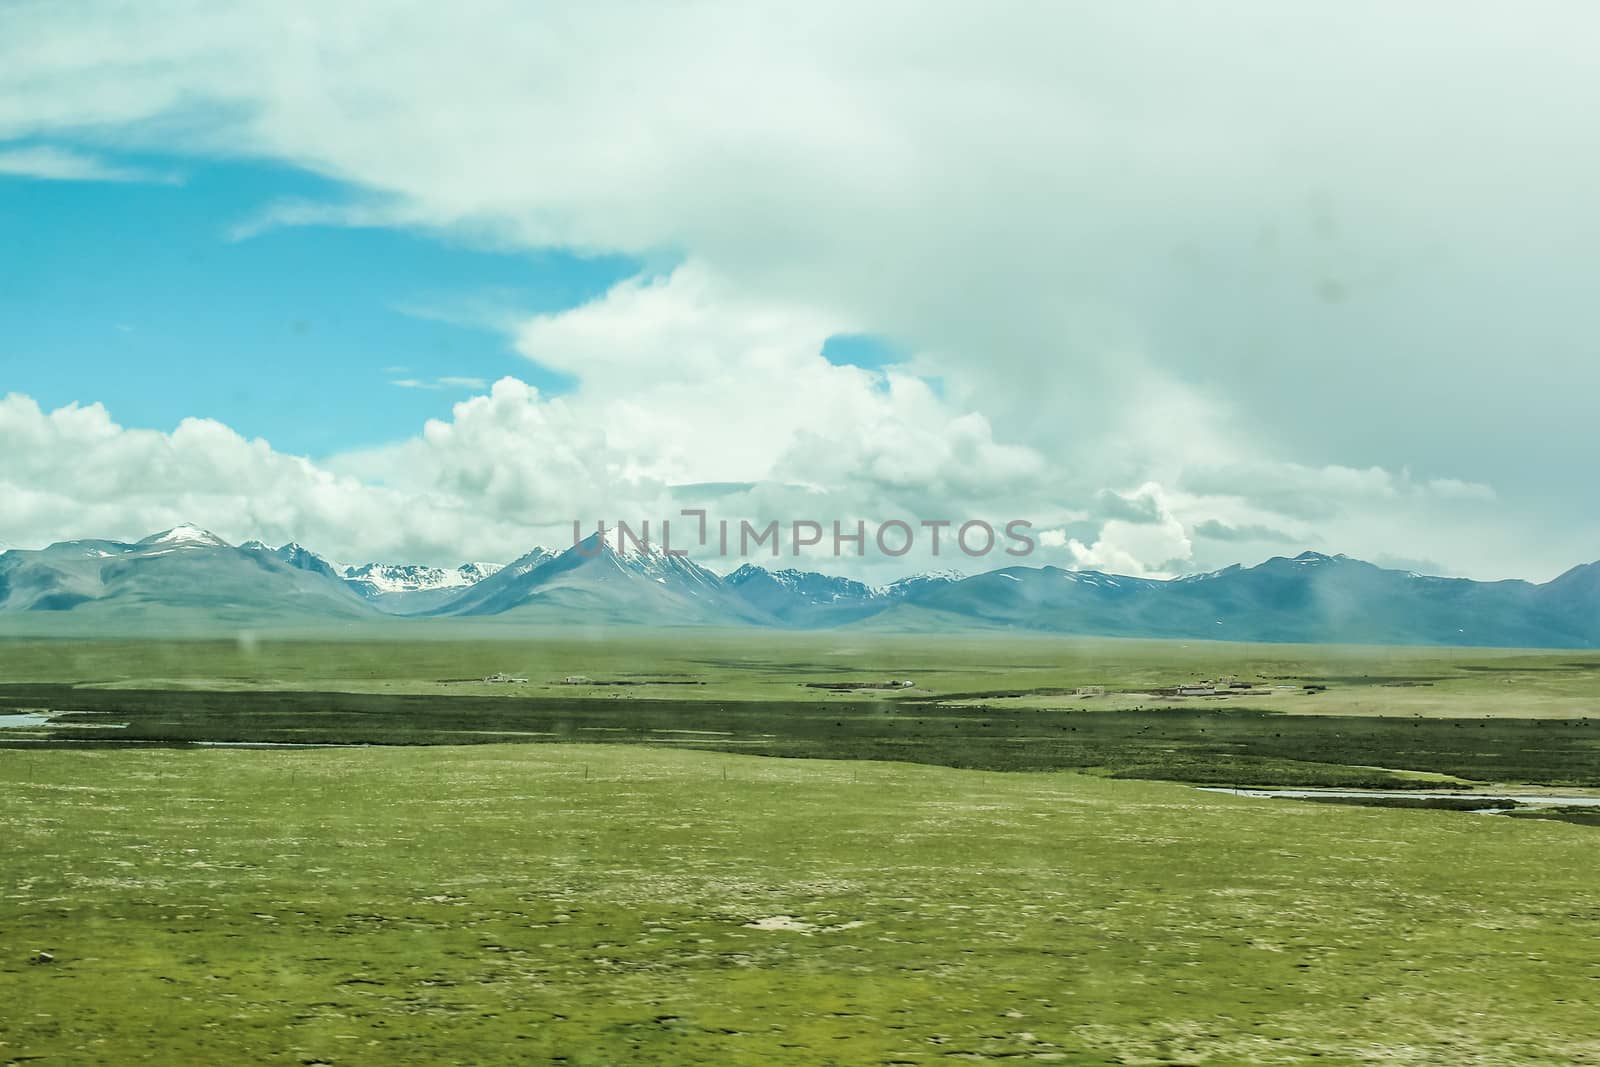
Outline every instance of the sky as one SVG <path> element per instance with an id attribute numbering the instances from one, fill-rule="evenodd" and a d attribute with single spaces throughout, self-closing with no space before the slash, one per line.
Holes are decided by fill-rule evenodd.
<path id="1" fill-rule="evenodd" d="M 1584 3 L 1250 3 L 1116 5 L 580 4 L 259 4 L 23 2 L 0 10 L 0 548 L 82 537 L 134 538 L 185 521 L 237 540 L 299 541 L 340 562 L 506 560 L 604 521 L 662 520 L 694 507 L 737 522 L 1029 521 L 1040 546 L 1025 562 L 1165 577 L 1313 549 L 1431 573 L 1542 580 L 1600 556 L 1600 498 L 1588 491 L 1600 443 L 1595 323 L 1600 139 L 1587 115 L 1600 75 L 1586 51 L 1600 17 Z M 801 565 L 878 580 L 932 565 L 974 571 L 1013 561 L 933 558 L 923 542 L 908 556 L 806 554 Z"/>

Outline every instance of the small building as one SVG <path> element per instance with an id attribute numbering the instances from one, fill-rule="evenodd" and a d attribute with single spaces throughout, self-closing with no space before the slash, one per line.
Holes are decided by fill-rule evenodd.
<path id="1" fill-rule="evenodd" d="M 528 679 L 524 677 L 519 677 L 510 675 L 503 672 L 494 674 L 483 678 L 484 683 L 495 684 L 526 683 Z"/>
<path id="2" fill-rule="evenodd" d="M 562 684 L 571 685 L 586 685 L 591 684 L 591 680 L 588 676 L 580 675 L 568 675 L 563 680 Z"/>
<path id="3" fill-rule="evenodd" d="M 1216 695 L 1217 690 L 1213 686 L 1205 685 L 1190 685 L 1177 687 L 1176 695 L 1181 696 L 1211 696 Z"/>
<path id="4" fill-rule="evenodd" d="M 1088 685 L 1075 688 L 1074 695 L 1078 697 L 1093 697 L 1104 696 L 1106 692 L 1105 686 L 1101 685 Z"/>

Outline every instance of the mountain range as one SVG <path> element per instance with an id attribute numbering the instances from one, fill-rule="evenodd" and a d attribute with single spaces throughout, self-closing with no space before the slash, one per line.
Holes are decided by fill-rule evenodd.
<path id="1" fill-rule="evenodd" d="M 968 577 L 954 572 L 915 575 L 882 587 L 799 569 L 770 569 L 748 563 L 723 576 L 683 556 L 617 550 L 593 537 L 560 553 L 537 548 L 509 564 L 469 563 L 453 568 L 371 563 L 339 566 L 297 543 L 274 548 L 256 540 L 235 546 L 196 526 L 181 526 L 136 542 L 81 540 L 0 553 L 0 617 L 63 612 L 90 625 L 156 625 L 177 620 L 222 626 L 337 623 L 402 616 L 448 619 L 486 617 L 557 627 L 634 625 L 814 629 L 849 626 L 900 632 L 1037 631 L 1084 635 L 1289 642 L 1600 648 L 1600 562 L 1579 566 L 1545 584 L 1432 577 L 1313 551 L 1166 581 L 1052 567 L 1011 566 Z"/>

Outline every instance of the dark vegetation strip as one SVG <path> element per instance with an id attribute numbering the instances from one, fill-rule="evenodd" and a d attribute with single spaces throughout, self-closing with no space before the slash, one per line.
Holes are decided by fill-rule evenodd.
<path id="1" fill-rule="evenodd" d="M 1506 813 L 1507 817 L 1536 819 L 1565 822 L 1577 825 L 1596 827 L 1600 827 L 1600 811 L 1586 807 L 1556 807 L 1552 808 L 1513 811 Z"/>
<path id="2" fill-rule="evenodd" d="M 1335 795 L 1314 797 L 1297 795 L 1293 798 L 1297 801 L 1340 805 L 1345 806 L 1474 812 L 1489 809 L 1514 809 L 1519 805 L 1516 799 L 1483 795 L 1468 797 L 1404 797 L 1382 796 L 1376 797 Z"/>
<path id="3" fill-rule="evenodd" d="M 60 722 L 45 735 L 53 741 L 177 744 L 200 741 L 415 745 L 505 742 L 692 743 L 695 747 L 771 756 L 888 760 L 987 770 L 1093 769 L 1118 777 L 1224 784 L 1414 788 L 1425 785 L 1380 768 L 1440 772 L 1471 780 L 1600 787 L 1600 726 L 1583 720 L 1449 719 L 1282 715 L 1238 706 L 1098 712 L 996 707 L 953 707 L 883 700 L 828 702 L 669 700 L 604 701 L 550 697 L 403 695 L 290 691 L 110 690 L 27 684 L 0 686 L 0 710 L 49 708 Z M 116 730 L 82 729 L 125 722 Z"/>

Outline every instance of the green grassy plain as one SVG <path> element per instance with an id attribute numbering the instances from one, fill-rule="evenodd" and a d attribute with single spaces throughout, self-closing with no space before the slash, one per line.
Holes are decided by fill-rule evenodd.
<path id="1" fill-rule="evenodd" d="M 1243 785 L 1418 787 L 1442 780 L 1600 788 L 1600 656 L 1592 653 L 1272 646 L 995 636 L 936 638 L 639 632 L 598 639 L 545 635 L 422 641 L 340 637 L 211 641 L 0 641 L 0 710 L 50 709 L 57 717 L 47 728 L 0 731 L 0 745 L 38 741 L 414 744 L 597 742 L 692 746 L 779 756 L 897 760 L 988 770 L 1075 770 L 1113 776 Z M 1151 690 L 1225 675 L 1257 684 L 1248 693 L 1188 698 L 1154 695 Z M 815 686 L 881 685 L 891 678 L 915 682 L 911 689 L 832 689 Z M 485 684 L 483 676 L 499 671 L 527 677 L 527 684 Z M 561 685 L 567 673 L 615 684 Z M 1105 686 L 1105 695 L 1079 695 L 1082 686 Z"/>
<path id="2" fill-rule="evenodd" d="M 1559 823 L 1245 800 L 1169 785 L 1056 774 L 999 774 L 869 762 L 794 761 L 630 746 L 502 746 L 302 751 L 53 750 L 0 753 L 5 885 L 0 894 L 0 1063 L 905 1064 L 1000 1060 L 1073 1064 L 1441 1064 L 1600 1062 L 1592 1009 L 1600 967 L 1600 883 L 1593 878 L 1593 830 Z"/>
<path id="3" fill-rule="evenodd" d="M 1600 654 L 1564 652 L 1355 649 L 1031 638 L 612 633 L 607 640 L 498 631 L 446 641 L 385 631 L 212 641 L 0 640 L 0 713 L 45 708 L 53 722 L 0 731 L 0 1064 L 930 1064 L 1005 1061 L 1076 1064 L 1600 1064 L 1593 1008 L 1600 985 L 1600 896 L 1592 809 L 1498 816 L 1227 797 L 1173 782 L 1274 785 L 1600 788 Z M 1327 690 L 1176 700 L 1148 690 L 1220 675 Z M 195 741 L 372 743 L 360 748 L 205 749 Z M 805 684 L 914 679 L 909 690 L 826 691 Z M 529 676 L 526 686 L 463 681 L 499 671 Z M 565 687 L 564 674 L 645 685 Z"/>
<path id="4" fill-rule="evenodd" d="M 1225 675 L 1276 684 L 1326 684 L 1326 692 L 1283 691 L 1270 697 L 1271 710 L 1296 713 L 1389 714 L 1458 717 L 1481 715 L 1555 718 L 1592 716 L 1600 699 L 1600 652 L 1274 645 L 1077 638 L 1028 634 L 927 635 L 616 629 L 585 634 L 393 621 L 323 633 L 242 633 L 224 640 L 150 640 L 0 639 L 0 681 L 62 682 L 124 688 L 281 689 L 469 695 L 560 695 L 563 699 L 842 700 L 852 695 L 806 687 L 807 682 L 878 682 L 894 678 L 915 681 L 913 696 L 977 694 L 976 704 L 1003 698 L 1030 707 L 1112 709 L 1215 702 L 1154 700 L 1147 691 Z M 643 683 L 624 687 L 584 687 L 559 684 L 568 675 Z M 499 672 L 529 678 L 525 686 L 484 685 L 480 679 Z M 1073 689 L 1105 685 L 1105 697 L 1076 698 Z"/>

